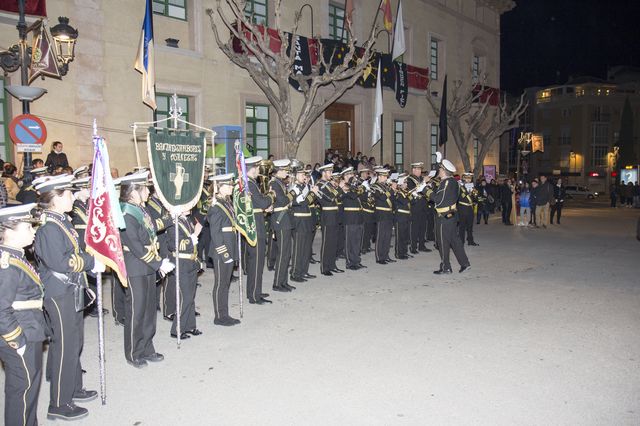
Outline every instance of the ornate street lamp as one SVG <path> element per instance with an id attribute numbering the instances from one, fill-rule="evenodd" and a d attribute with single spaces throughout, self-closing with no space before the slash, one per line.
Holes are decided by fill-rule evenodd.
<path id="1" fill-rule="evenodd" d="M 28 28 L 25 19 L 25 0 L 18 0 L 19 18 L 16 27 L 18 29 L 19 37 L 18 43 L 0 53 L 0 66 L 4 71 L 5 75 L 20 69 L 20 85 L 5 86 L 7 91 L 22 102 L 22 112 L 27 115 L 30 111 L 30 103 L 44 94 L 46 89 L 29 86 L 29 71 L 34 61 L 39 61 L 43 52 L 36 48 L 36 52 L 28 45 L 27 38 L 28 33 L 32 31 L 45 31 L 42 19 Z M 67 74 L 68 70 L 68 65 L 75 57 L 74 49 L 78 35 L 78 31 L 69 25 L 69 19 L 61 16 L 58 24 L 51 28 L 51 37 L 53 38 L 54 50 L 53 58 L 56 62 L 54 77 L 59 78 Z M 31 170 L 31 153 L 25 152 L 24 159 L 25 163 L 24 172 Z M 41 34 L 48 42 L 48 34 Z M 24 176 L 29 178 L 30 174 Z"/>

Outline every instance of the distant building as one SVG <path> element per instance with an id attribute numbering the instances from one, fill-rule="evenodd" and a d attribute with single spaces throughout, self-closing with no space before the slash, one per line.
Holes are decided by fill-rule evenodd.
<path id="1" fill-rule="evenodd" d="M 575 78 L 563 85 L 527 89 L 529 108 L 519 131 L 530 131 L 543 135 L 544 151 L 524 156 L 522 162 L 528 170 L 530 176 L 541 174 L 561 176 L 570 184 L 585 185 L 596 191 L 606 191 L 613 181 L 611 175 L 620 172 L 613 149 L 618 143 L 622 110 L 627 96 L 630 101 L 634 118 L 634 145 L 637 149 L 640 132 L 640 69 L 625 67 L 615 67 L 610 69 L 606 80 L 589 77 Z M 517 166 L 517 142 L 519 130 L 512 135 L 503 137 L 501 145 L 501 166 L 513 174 Z"/>

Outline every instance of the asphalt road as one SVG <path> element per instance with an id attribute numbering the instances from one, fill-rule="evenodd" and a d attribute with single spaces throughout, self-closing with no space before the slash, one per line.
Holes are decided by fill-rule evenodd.
<path id="1" fill-rule="evenodd" d="M 639 242 L 635 240 L 635 226 L 640 210 L 607 208 L 604 200 L 593 202 L 571 202 L 560 225 L 538 230 L 502 226 L 497 218 L 476 228 L 476 239 L 480 246 L 468 248 L 472 269 L 467 273 L 438 278 L 431 273 L 439 264 L 436 251 L 387 266 L 376 265 L 371 254 L 364 257 L 365 270 L 316 279 L 300 285 L 292 294 L 272 293 L 273 305 L 246 305 L 242 325 L 229 328 L 213 326 L 211 294 L 213 275 L 210 270 L 201 277 L 198 295 L 199 327 L 205 334 L 185 341 L 179 350 L 169 335 L 169 323 L 159 318 L 155 345 L 167 360 L 139 371 L 124 363 L 122 330 L 108 317 L 106 332 L 107 360 L 107 405 L 101 406 L 99 399 L 85 404 L 91 415 L 77 424 L 96 425 L 624 425 L 640 425 L 640 315 Z M 84 359 L 86 387 L 98 389 L 96 319 L 87 318 Z M 43 382 L 39 408 L 39 420 L 45 425 L 49 386 Z M 233 286 L 232 311 L 238 314 L 237 286 Z M 270 288 L 273 273 L 265 273 L 266 288 Z"/>

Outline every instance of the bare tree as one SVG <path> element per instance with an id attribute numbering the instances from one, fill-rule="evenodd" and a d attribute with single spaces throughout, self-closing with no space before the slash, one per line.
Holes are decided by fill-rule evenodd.
<path id="1" fill-rule="evenodd" d="M 478 138 L 478 156 L 473 168 L 474 177 L 476 178 L 482 174 L 482 167 L 486 156 L 495 142 L 503 133 L 519 126 L 520 119 L 528 107 L 524 92 L 520 97 L 518 103 L 508 103 L 506 93 L 501 96 L 497 91 L 483 84 L 477 83 L 465 84 L 459 80 L 455 80 L 447 108 L 447 124 L 452 133 L 453 139 L 459 152 L 465 171 L 471 170 L 471 163 L 469 154 L 474 138 Z M 436 98 L 431 91 L 427 89 L 427 99 L 436 115 L 440 116 L 440 99 Z"/>
<path id="2" fill-rule="evenodd" d="M 375 39 L 376 26 L 372 26 L 368 39 L 362 46 L 362 54 L 356 54 L 356 41 L 351 33 L 350 26 L 346 28 L 349 34 L 346 51 L 340 60 L 333 64 L 335 51 L 327 61 L 323 47 L 318 38 L 319 50 L 317 63 L 312 65 L 311 73 L 307 75 L 298 74 L 293 68 L 296 52 L 294 46 L 289 50 L 290 39 L 294 44 L 298 33 L 298 25 L 302 16 L 299 11 L 295 13 L 293 26 L 289 36 L 281 27 L 281 0 L 275 0 L 275 29 L 281 42 L 280 51 L 276 53 L 270 49 L 270 37 L 266 28 L 253 23 L 251 18 L 245 16 L 245 0 L 218 0 L 215 9 L 207 10 L 217 45 L 233 63 L 247 71 L 253 80 L 266 96 L 276 112 L 286 141 L 286 150 L 289 158 L 295 158 L 301 140 L 309 129 L 325 110 L 353 86 L 369 64 Z M 303 97 L 302 105 L 299 110 L 294 111 L 292 107 L 292 92 L 299 92 Z M 223 40 L 214 16 L 219 17 L 223 25 L 230 33 L 230 38 Z M 299 84 L 299 91 L 295 90 L 290 84 L 290 78 Z M 239 40 L 242 49 L 234 49 L 234 40 Z"/>

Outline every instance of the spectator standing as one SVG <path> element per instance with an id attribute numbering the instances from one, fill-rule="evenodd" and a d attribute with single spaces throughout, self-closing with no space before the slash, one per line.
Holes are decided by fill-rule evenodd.
<path id="1" fill-rule="evenodd" d="M 550 203 L 555 201 L 553 198 L 553 189 L 550 184 L 545 175 L 540 175 L 540 185 L 536 194 L 536 223 L 538 227 L 542 227 L 546 229 L 549 221 L 549 213 Z"/>
<path id="2" fill-rule="evenodd" d="M 489 199 L 490 195 L 489 188 L 485 179 L 482 180 L 477 188 L 478 192 L 478 202 L 477 211 L 476 224 L 480 224 L 481 218 L 483 219 L 485 224 L 488 224 L 488 219 L 490 212 L 490 203 Z"/>
<path id="3" fill-rule="evenodd" d="M 528 226 L 530 222 L 531 211 L 530 198 L 531 193 L 528 182 L 524 182 L 521 187 L 519 200 L 520 204 L 520 216 L 518 226 Z"/>
<path id="4" fill-rule="evenodd" d="M 69 166 L 68 160 L 66 155 L 63 151 L 63 144 L 59 141 L 55 141 L 52 146 L 52 150 L 48 155 L 44 165 L 48 167 L 50 174 L 54 171 L 59 168 L 64 168 Z"/>
<path id="5" fill-rule="evenodd" d="M 610 195 L 610 207 L 611 207 L 615 208 L 616 206 L 618 194 L 617 187 L 615 184 L 611 184 L 609 189 Z"/>
<path id="6" fill-rule="evenodd" d="M 630 181 L 628 182 L 627 182 L 624 189 L 625 189 L 626 207 L 631 208 L 633 204 L 634 192 L 635 192 L 633 183 Z"/>
<path id="7" fill-rule="evenodd" d="M 537 179 L 533 179 L 531 185 L 529 202 L 531 211 L 531 217 L 528 225 L 537 226 L 536 219 L 536 215 L 537 195 L 539 186 L 539 182 Z"/>
<path id="8" fill-rule="evenodd" d="M 561 215 L 563 206 L 564 200 L 566 196 L 566 190 L 562 182 L 562 178 L 558 178 L 556 184 L 553 188 L 553 200 L 555 201 L 551 206 L 550 219 L 550 223 L 553 224 L 554 218 L 555 214 L 557 219 L 557 224 L 560 224 Z"/>
<path id="9" fill-rule="evenodd" d="M 511 212 L 513 207 L 512 200 L 513 191 L 509 181 L 510 180 L 505 178 L 503 183 L 500 187 L 500 196 L 502 212 L 502 223 L 505 225 L 512 225 L 511 220 Z"/>
<path id="10" fill-rule="evenodd" d="M 636 208 L 640 208 L 640 186 L 638 182 L 636 181 L 633 190 L 634 188 L 633 197 L 633 207 Z"/>

